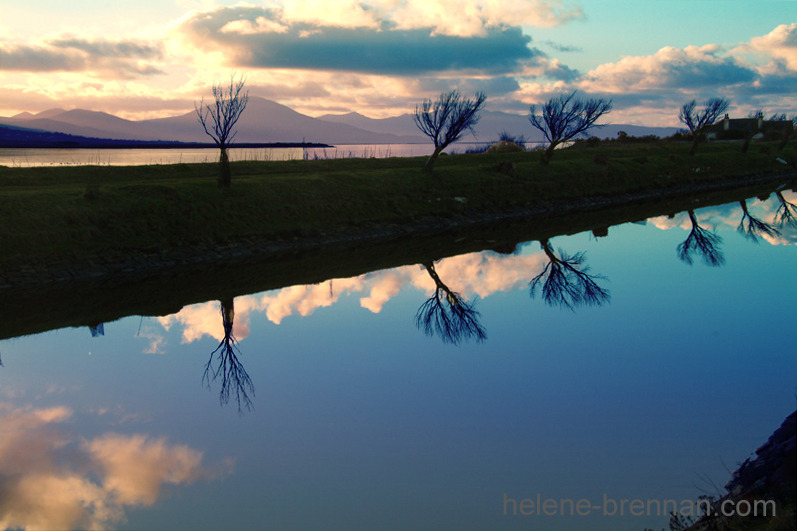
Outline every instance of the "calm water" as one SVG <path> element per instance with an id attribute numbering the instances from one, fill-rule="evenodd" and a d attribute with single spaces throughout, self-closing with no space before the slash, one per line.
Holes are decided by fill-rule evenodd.
<path id="1" fill-rule="evenodd" d="M 690 500 L 727 482 L 731 470 L 763 442 L 795 407 L 797 368 L 793 331 L 797 297 L 797 228 L 777 223 L 782 200 L 773 194 L 765 201 L 754 199 L 611 227 L 604 238 L 588 232 L 522 244 L 511 254 L 483 251 L 342 278 L 187 306 L 168 316 L 136 317 L 0 341 L 0 497 L 0 527 L 163 529 L 553 529 L 636 530 L 667 527 L 667 514 L 620 514 L 620 500 Z M 521 514 L 521 501 L 555 499 L 552 514 Z M 570 515 L 578 500 L 588 500 L 590 515 Z M 782 199 L 797 203 L 797 193 L 783 192 Z M 529 282 L 540 275 L 533 296 Z"/>
<path id="2" fill-rule="evenodd" d="M 216 148 L 197 149 L 14 149 L 0 148 L 0 166 L 21 167 L 77 165 L 142 165 L 217 162 L 220 152 Z M 230 160 L 280 161 L 285 160 L 344 158 L 374 158 L 428 156 L 432 151 L 432 144 L 361 145 L 343 145 L 326 148 L 252 148 L 230 149 Z M 448 148 L 445 152 L 463 152 L 475 144 L 457 144 Z"/>

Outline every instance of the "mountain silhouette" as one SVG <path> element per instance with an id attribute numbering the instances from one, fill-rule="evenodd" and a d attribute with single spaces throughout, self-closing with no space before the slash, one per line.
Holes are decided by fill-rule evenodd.
<path id="1" fill-rule="evenodd" d="M 329 114 L 316 118 L 302 114 L 276 102 L 261 97 L 250 97 L 248 105 L 238 124 L 235 142 L 250 143 L 294 142 L 314 142 L 330 144 L 392 144 L 427 143 L 428 139 L 417 130 L 410 113 L 382 119 L 369 118 L 358 113 Z M 173 117 L 136 121 L 123 119 L 108 113 L 81 109 L 51 109 L 34 114 L 25 112 L 6 118 L 0 117 L 0 124 L 87 137 L 121 140 L 154 140 L 188 142 L 212 142 L 199 125 L 194 111 Z M 469 133 L 461 139 L 466 142 L 491 142 L 503 131 L 516 136 L 522 135 L 530 142 L 542 142 L 541 134 L 531 126 L 526 116 L 490 110 L 481 113 L 481 119 L 474 129 L 474 134 Z M 614 124 L 592 130 L 591 134 L 602 138 L 615 137 L 620 129 L 633 136 L 649 135 L 668 136 L 678 129 L 671 127 L 649 127 Z"/>

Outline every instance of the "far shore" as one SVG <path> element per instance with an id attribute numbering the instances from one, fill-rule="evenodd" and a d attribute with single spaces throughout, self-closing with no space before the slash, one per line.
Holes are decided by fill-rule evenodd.
<path id="1" fill-rule="evenodd" d="M 200 149 L 219 148 L 214 143 L 153 141 L 88 139 L 77 141 L 0 141 L 0 148 L 7 149 Z M 330 148 L 335 146 L 322 143 L 294 142 L 272 142 L 270 143 L 238 143 L 229 145 L 227 149 L 283 148 Z"/>

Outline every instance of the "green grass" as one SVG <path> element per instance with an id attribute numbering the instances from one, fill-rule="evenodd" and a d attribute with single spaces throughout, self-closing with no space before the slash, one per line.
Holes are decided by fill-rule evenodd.
<path id="1" fill-rule="evenodd" d="M 747 154 L 740 153 L 738 144 L 701 145 L 696 156 L 688 156 L 688 145 L 667 142 L 629 145 L 605 142 L 593 147 L 581 145 L 557 152 L 550 165 L 541 165 L 539 152 L 441 156 L 432 175 L 422 172 L 425 158 L 357 159 L 233 163 L 233 188 L 226 190 L 216 187 L 217 164 L 187 164 L 127 167 L 92 166 L 45 168 L 0 168 L 0 262 L 32 261 L 47 256 L 123 255 L 132 250 L 155 251 L 184 246 L 208 245 L 251 238 L 290 239 L 337 229 L 364 228 L 379 224 L 465 216 L 475 211 L 499 211 L 513 205 L 544 205 L 553 201 L 647 190 L 727 177 L 786 170 L 775 158 L 795 161 L 794 145 L 776 153 L 774 144 L 753 145 Z"/>

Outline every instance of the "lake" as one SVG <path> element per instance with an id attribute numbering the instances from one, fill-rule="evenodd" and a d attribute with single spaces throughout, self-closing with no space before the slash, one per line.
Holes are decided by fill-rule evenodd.
<path id="1" fill-rule="evenodd" d="M 435 240 L 388 243 L 378 249 L 346 251 L 334 260 L 319 252 L 240 270 L 220 268 L 192 281 L 191 275 L 118 288 L 103 285 L 71 296 L 35 294 L 3 304 L 0 379 L 0 527 L 158 529 L 438 529 L 637 530 L 668 527 L 668 502 L 692 501 L 723 486 L 735 467 L 761 445 L 795 407 L 797 364 L 793 333 L 797 294 L 794 272 L 797 261 L 796 192 L 783 188 L 715 204 L 698 195 L 678 207 L 663 206 L 644 215 L 612 213 L 522 229 L 502 229 Z M 630 500 L 644 500 L 645 510 L 632 514 Z"/>
<path id="2" fill-rule="evenodd" d="M 0 166 L 21 167 L 87 165 L 141 165 L 218 162 L 219 150 L 215 148 L 173 149 L 110 149 L 0 148 Z M 434 148 L 431 144 L 395 144 L 391 145 L 371 144 L 342 145 L 325 148 L 237 148 L 229 150 L 230 160 L 278 161 L 289 160 L 347 158 L 373 158 L 429 156 Z M 486 144 L 466 144 L 460 143 L 448 147 L 445 152 L 463 152 L 475 146 L 481 146 Z"/>

